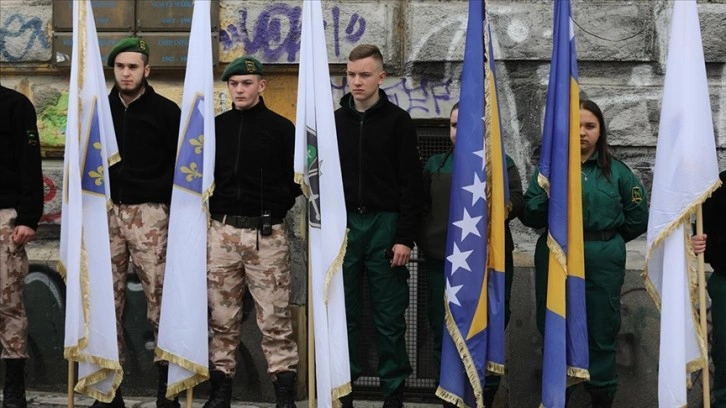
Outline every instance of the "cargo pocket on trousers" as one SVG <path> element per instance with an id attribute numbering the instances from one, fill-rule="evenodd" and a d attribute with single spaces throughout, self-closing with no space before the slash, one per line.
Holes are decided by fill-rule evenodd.
<path id="1" fill-rule="evenodd" d="M 609 297 L 609 303 L 612 314 L 610 321 L 611 333 L 614 339 L 617 335 L 620 330 L 621 326 L 621 302 L 619 296 Z"/>

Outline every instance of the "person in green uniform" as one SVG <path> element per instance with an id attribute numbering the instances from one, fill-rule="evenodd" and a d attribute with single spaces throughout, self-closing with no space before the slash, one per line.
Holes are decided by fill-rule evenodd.
<path id="1" fill-rule="evenodd" d="M 694 235 L 691 239 L 696 255 L 705 251 L 705 261 L 709 263 L 714 270 L 708 281 L 707 287 L 711 301 L 712 338 L 711 353 L 714 369 L 711 406 L 715 408 L 726 408 L 726 187 L 722 186 L 718 189 L 703 203 L 703 215 L 704 233 L 700 235 Z M 726 184 L 726 170 L 720 173 L 721 182 Z"/>
<path id="2" fill-rule="evenodd" d="M 363 372 L 363 359 L 359 347 L 363 298 L 362 290 L 364 276 L 367 280 L 378 349 L 378 371 L 385 408 L 399 408 L 403 406 L 405 380 L 413 372 L 406 349 L 405 337 L 406 327 L 405 312 L 409 304 L 408 263 L 421 222 L 423 195 L 422 176 L 416 131 L 410 115 L 390 101 L 381 87 L 386 75 L 383 66 L 383 56 L 376 45 L 360 44 L 350 51 L 346 70 L 347 84 L 351 91 L 341 98 L 341 107 L 335 111 L 335 119 L 347 216 L 348 237 L 343 269 L 351 378 L 354 382 Z M 350 394 L 340 399 L 344 408 L 353 407 L 353 396 Z"/>
<path id="3" fill-rule="evenodd" d="M 437 371 L 436 376 L 438 380 L 441 361 L 441 356 L 444 321 L 444 294 L 445 288 L 444 265 L 448 225 L 450 194 L 453 168 L 453 146 L 456 140 L 458 117 L 458 102 L 452 109 L 450 116 L 450 136 L 452 147 L 448 152 L 437 154 L 430 157 L 423 171 L 424 187 L 426 198 L 426 209 L 419 246 L 424 255 L 424 269 L 426 273 L 428 289 L 428 314 L 429 324 L 432 330 L 435 365 Z M 506 159 L 509 193 L 508 214 L 505 225 L 505 328 L 508 323 L 510 315 L 510 300 L 513 272 L 513 253 L 514 246 L 509 223 L 513 219 L 521 215 L 524 204 L 523 192 L 519 172 L 513 160 L 507 154 Z M 488 376 L 485 381 L 484 403 L 487 407 L 491 406 L 500 383 L 500 376 Z"/>
<path id="4" fill-rule="evenodd" d="M 580 104 L 580 141 L 582 168 L 582 195 L 587 319 L 589 344 L 590 380 L 584 385 L 592 397 L 592 408 L 611 407 L 618 384 L 616 365 L 616 348 L 615 341 L 621 325 L 620 306 L 620 294 L 624 279 L 626 256 L 625 243 L 637 237 L 647 230 L 648 209 L 645 190 L 642 183 L 626 165 L 613 157 L 609 151 L 604 117 L 599 107 L 593 101 L 583 100 Z M 535 253 L 537 322 L 539 333 L 544 334 L 549 251 L 547 247 L 548 194 L 538 183 L 539 172 L 535 171 L 525 195 L 525 206 L 521 220 L 526 226 L 544 230 L 537 243 Z"/>

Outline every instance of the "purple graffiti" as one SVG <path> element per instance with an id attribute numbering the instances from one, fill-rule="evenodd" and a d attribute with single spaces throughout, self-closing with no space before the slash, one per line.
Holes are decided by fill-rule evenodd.
<path id="1" fill-rule="evenodd" d="M 390 100 L 399 106 L 405 109 L 411 114 L 417 110 L 427 113 L 431 113 L 430 104 L 433 104 L 433 109 L 435 114 L 440 115 L 441 111 L 439 101 L 448 101 L 451 97 L 451 89 L 452 79 L 448 79 L 442 82 L 433 82 L 423 77 L 417 86 L 411 86 L 407 78 L 403 78 L 397 83 L 383 88 Z"/>
<path id="2" fill-rule="evenodd" d="M 432 81 L 425 78 L 420 79 L 418 86 L 411 86 L 410 78 L 403 78 L 396 83 L 382 87 L 391 102 L 413 115 L 417 110 L 429 115 L 434 114 L 438 116 L 442 114 L 440 103 L 442 101 L 450 101 L 452 98 L 451 86 L 454 81 L 450 78 L 440 81 Z M 331 87 L 335 95 L 341 95 L 347 91 L 347 77 L 341 77 L 339 85 L 335 80 L 331 82 Z"/>
<path id="3" fill-rule="evenodd" d="M 301 20 L 300 21 L 301 10 L 299 6 L 293 6 L 283 3 L 276 3 L 270 5 L 261 13 L 253 24 L 252 30 L 248 30 L 248 9 L 244 8 L 239 11 L 240 19 L 238 26 L 233 24 L 228 25 L 226 30 L 220 30 L 220 41 L 225 50 L 231 49 L 238 43 L 242 42 L 247 54 L 261 53 L 266 61 L 278 61 L 287 53 L 287 62 L 294 62 L 300 46 Z"/>
<path id="4" fill-rule="evenodd" d="M 358 41 L 362 36 L 365 31 L 366 27 L 366 22 L 365 18 L 359 17 L 358 13 L 354 13 L 351 17 L 347 28 L 346 29 L 346 35 L 345 39 L 352 43 Z M 358 22 L 358 30 L 354 32 L 354 29 Z"/>
<path id="5" fill-rule="evenodd" d="M 353 13 L 350 18 L 348 25 L 345 30 L 346 36 L 342 39 L 352 44 L 360 40 L 366 29 L 366 20 L 357 13 Z M 331 11 L 333 19 L 334 41 L 335 56 L 340 56 L 340 35 L 339 31 L 340 25 L 340 7 L 334 6 Z M 357 24 L 357 31 L 356 29 Z"/>
<path id="6" fill-rule="evenodd" d="M 229 50 L 242 43 L 247 54 L 259 54 L 265 61 L 272 62 L 279 61 L 284 58 L 288 62 L 295 62 L 300 48 L 301 20 L 301 8 L 284 3 L 271 3 L 261 12 L 254 22 L 250 20 L 248 7 L 239 10 L 240 19 L 238 23 L 228 25 L 220 31 L 220 42 L 224 50 Z M 335 56 L 340 56 L 341 41 L 347 44 L 354 44 L 360 40 L 366 31 L 366 19 L 358 13 L 354 13 L 342 24 L 345 28 L 341 31 L 341 12 L 339 6 L 334 6 L 331 11 L 334 47 Z M 323 24 L 327 30 L 329 25 L 326 20 Z"/>
<path id="7" fill-rule="evenodd" d="M 334 36 L 335 40 L 334 43 L 334 47 L 335 55 L 338 56 L 340 55 L 339 31 L 339 20 L 340 10 L 336 5 L 332 10 Z"/>

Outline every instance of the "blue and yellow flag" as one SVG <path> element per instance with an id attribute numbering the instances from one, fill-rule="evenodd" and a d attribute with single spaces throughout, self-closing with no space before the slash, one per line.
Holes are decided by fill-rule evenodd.
<path id="1" fill-rule="evenodd" d="M 439 397 L 459 406 L 483 406 L 483 391 L 487 373 L 504 374 L 504 228 L 508 195 L 503 146 L 501 135 L 490 33 L 483 1 L 470 1 L 460 100 L 457 139 L 455 146 L 447 244 L 445 312 L 446 325 L 443 338 L 440 386 L 436 393 Z"/>
<path id="2" fill-rule="evenodd" d="M 589 363 L 585 293 L 581 181 L 581 171 L 579 133 L 579 92 L 576 54 L 573 25 L 569 0 L 555 1 L 553 52 L 547 96 L 538 182 L 549 194 L 548 221 L 548 246 L 550 250 L 544 342 L 542 403 L 543 407 L 564 407 L 566 386 L 589 379 Z"/>

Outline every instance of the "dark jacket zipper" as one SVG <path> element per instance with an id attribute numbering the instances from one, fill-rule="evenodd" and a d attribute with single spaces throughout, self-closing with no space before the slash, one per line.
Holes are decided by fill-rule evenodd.
<path id="1" fill-rule="evenodd" d="M 363 131 L 364 119 L 362 116 L 360 120 L 359 133 L 359 150 L 358 163 L 359 167 L 358 170 L 359 182 L 358 186 L 359 204 L 359 211 L 364 211 L 363 192 L 362 157 L 363 147 L 362 149 L 363 139 Z"/>
<path id="2" fill-rule="evenodd" d="M 124 109 L 123 124 L 122 139 L 122 156 L 120 173 L 124 174 L 125 163 L 123 159 L 126 155 L 126 141 L 127 133 L 126 135 L 127 123 L 127 114 L 128 106 L 125 106 Z M 118 198 L 119 204 L 123 204 L 123 190 L 124 186 L 122 182 L 119 190 Z"/>
<path id="3" fill-rule="evenodd" d="M 237 180 L 237 186 L 236 184 L 237 194 L 237 200 L 239 201 L 241 198 L 241 191 L 238 177 L 238 169 L 240 157 L 241 138 L 244 119 L 243 113 L 240 113 L 240 118 L 241 116 L 240 123 L 238 133 L 236 153 L 235 166 L 234 170 L 235 180 Z"/>

